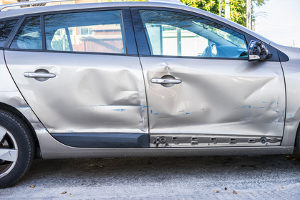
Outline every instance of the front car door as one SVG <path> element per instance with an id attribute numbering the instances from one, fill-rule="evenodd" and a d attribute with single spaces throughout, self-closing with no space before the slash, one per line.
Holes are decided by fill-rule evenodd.
<path id="1" fill-rule="evenodd" d="M 140 57 L 144 73 L 149 110 L 150 140 L 152 147 L 191 147 L 214 146 L 246 146 L 279 145 L 283 135 L 285 108 L 285 94 L 283 73 L 275 51 L 271 59 L 264 62 L 248 62 L 247 45 L 251 37 L 236 29 L 195 13 L 169 9 L 140 8 L 132 10 L 135 25 L 135 29 L 139 44 Z"/>
<path id="2" fill-rule="evenodd" d="M 129 9 L 119 9 L 115 8 L 111 10 L 98 10 L 70 11 L 30 16 L 26 16 L 20 28 L 8 49 L 4 51 L 8 67 L 16 83 L 26 100 L 40 120 L 52 135 L 57 139 L 67 145 L 78 147 L 149 147 L 149 142 L 145 90 L 143 77 L 139 59 L 137 55 Z"/>

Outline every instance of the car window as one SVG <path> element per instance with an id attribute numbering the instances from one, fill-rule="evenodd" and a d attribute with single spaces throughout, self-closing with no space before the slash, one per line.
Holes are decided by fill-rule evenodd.
<path id="1" fill-rule="evenodd" d="M 27 17 L 16 35 L 10 47 L 14 49 L 30 49 L 35 50 L 42 49 L 42 39 L 41 35 L 40 18 L 39 16 L 35 17 Z"/>
<path id="2" fill-rule="evenodd" d="M 0 47 L 3 47 L 8 39 L 9 36 L 14 27 L 18 21 L 18 19 L 11 19 L 7 20 L 1 20 L 0 23 Z"/>
<path id="3" fill-rule="evenodd" d="M 109 53 L 124 54 L 125 50 L 124 33 L 123 28 L 121 10 L 114 10 L 112 11 L 98 11 L 90 12 L 72 13 L 49 15 L 45 15 L 45 24 L 46 46 L 47 50 L 76 52 L 90 52 Z"/>
<path id="4" fill-rule="evenodd" d="M 140 13 L 145 30 L 152 55 L 169 56 L 181 56 L 204 57 L 238 58 L 248 58 L 247 51 L 248 53 L 245 37 L 241 34 L 227 27 L 212 21 L 192 15 L 171 11 L 149 10 L 140 10 Z"/>

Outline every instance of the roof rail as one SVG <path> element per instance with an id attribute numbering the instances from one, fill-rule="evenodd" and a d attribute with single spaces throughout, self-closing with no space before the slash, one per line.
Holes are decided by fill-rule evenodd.
<path id="1" fill-rule="evenodd" d="M 38 0 L 34 1 L 30 1 L 15 3 L 10 4 L 0 5 L 0 11 L 2 11 L 7 8 L 15 7 L 19 7 L 36 6 L 43 6 L 48 3 L 57 2 L 66 2 L 71 1 L 73 2 L 75 0 Z M 176 4 L 181 4 L 183 3 L 179 0 L 143 0 L 141 1 L 152 2 L 160 2 Z M 126 0 L 114 0 L 117 2 L 126 2 Z M 100 0 L 100 2 L 107 2 L 107 0 Z M 111 1 L 112 0 L 108 1 L 111 2 Z"/>
<path id="2" fill-rule="evenodd" d="M 179 0 L 148 0 L 148 2 L 156 2 L 167 3 L 178 4 L 182 4 L 180 5 L 184 4 Z"/>
<path id="3" fill-rule="evenodd" d="M 73 1 L 71 0 L 39 0 L 35 1 L 29 1 L 16 3 L 1 5 L 0 7 L 0 11 L 1 11 L 6 8 L 14 7 L 31 6 L 38 6 L 48 3 L 54 2 L 58 2 Z"/>

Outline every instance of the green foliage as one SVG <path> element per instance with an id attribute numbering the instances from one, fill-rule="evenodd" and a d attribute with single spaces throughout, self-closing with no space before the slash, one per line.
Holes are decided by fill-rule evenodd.
<path id="1" fill-rule="evenodd" d="M 230 3 L 231 11 L 230 16 L 231 20 L 240 24 L 244 26 L 246 26 L 246 0 L 231 0 Z"/>
<path id="2" fill-rule="evenodd" d="M 219 13 L 219 0 L 180 0 L 185 4 L 194 7 L 199 8 L 212 13 L 217 14 Z"/>
<path id="3" fill-rule="evenodd" d="M 244 26 L 246 26 L 246 0 L 230 0 L 231 14 L 231 20 L 240 24 Z M 180 0 L 185 4 L 194 7 L 199 8 L 217 15 L 219 14 L 219 0 Z M 260 6 L 264 5 L 267 0 L 252 0 L 253 4 L 257 5 L 255 6 Z M 224 10 L 225 4 L 223 0 L 222 6 L 222 10 L 221 15 L 223 16 L 225 15 Z"/>

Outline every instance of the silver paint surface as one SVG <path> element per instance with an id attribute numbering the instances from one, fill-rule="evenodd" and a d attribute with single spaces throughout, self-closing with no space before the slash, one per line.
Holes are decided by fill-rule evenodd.
<path id="1" fill-rule="evenodd" d="M 26 102 L 24 100 L 22 96 L 19 92 L 6 66 L 4 57 L 3 52 L 1 49 L 0 54 L 0 82 L 1 80 L 0 89 L 0 97 L 1 103 L 7 104 L 18 109 L 19 108 L 27 107 L 28 106 Z"/>
<path id="2" fill-rule="evenodd" d="M 16 86 L 12 78 L 10 73 L 7 68 L 4 57 L 4 53 L 2 49 L 0 55 L 0 102 L 7 105 L 11 106 L 19 110 L 28 120 L 33 126 L 37 128 L 38 127 L 42 128 L 43 126 L 39 121 L 26 102 Z"/>
<path id="3" fill-rule="evenodd" d="M 276 44 L 272 44 L 280 50 L 286 53 L 289 57 L 289 62 L 282 62 L 282 66 L 285 74 L 286 90 L 287 105 L 286 114 L 286 120 L 282 145 L 294 145 L 297 129 L 299 125 L 300 119 L 300 48 L 292 48 L 281 46 Z"/>
<path id="4" fill-rule="evenodd" d="M 172 135 L 181 134 L 202 134 L 254 136 L 282 136 L 283 132 L 285 111 L 285 92 L 283 75 L 280 63 L 276 62 L 267 62 L 253 63 L 245 60 L 197 59 L 183 58 L 141 57 L 141 61 L 143 68 L 146 84 L 146 89 L 148 98 L 150 133 L 151 135 L 168 134 Z M 170 75 L 178 79 L 182 80 L 182 83 L 169 87 L 151 83 L 151 78 L 159 78 L 166 75 Z"/>
<path id="5" fill-rule="evenodd" d="M 5 51 L 6 60 L 11 73 L 25 99 L 50 133 L 94 132 L 148 133 L 147 112 L 144 83 L 141 69 L 138 57 L 130 56 L 101 55 L 83 54 L 33 52 L 9 51 Z M 23 73 L 30 72 L 34 72 L 40 69 L 44 69 L 56 75 L 56 77 L 45 81 L 39 81 L 35 79 L 25 77 Z"/>
<path id="6" fill-rule="evenodd" d="M 42 136 L 47 136 L 52 138 L 43 125 L 38 119 L 32 110 L 24 99 L 20 92 L 16 86 L 7 68 L 4 57 L 4 53 L 1 49 L 0 58 L 0 102 L 2 103 L 13 107 L 20 111 L 32 125 L 36 133 L 40 143 L 47 142 L 51 143 L 51 140 L 46 141 L 42 141 Z M 44 145 L 40 145 L 42 153 L 43 153 L 48 150 L 44 148 Z"/>

